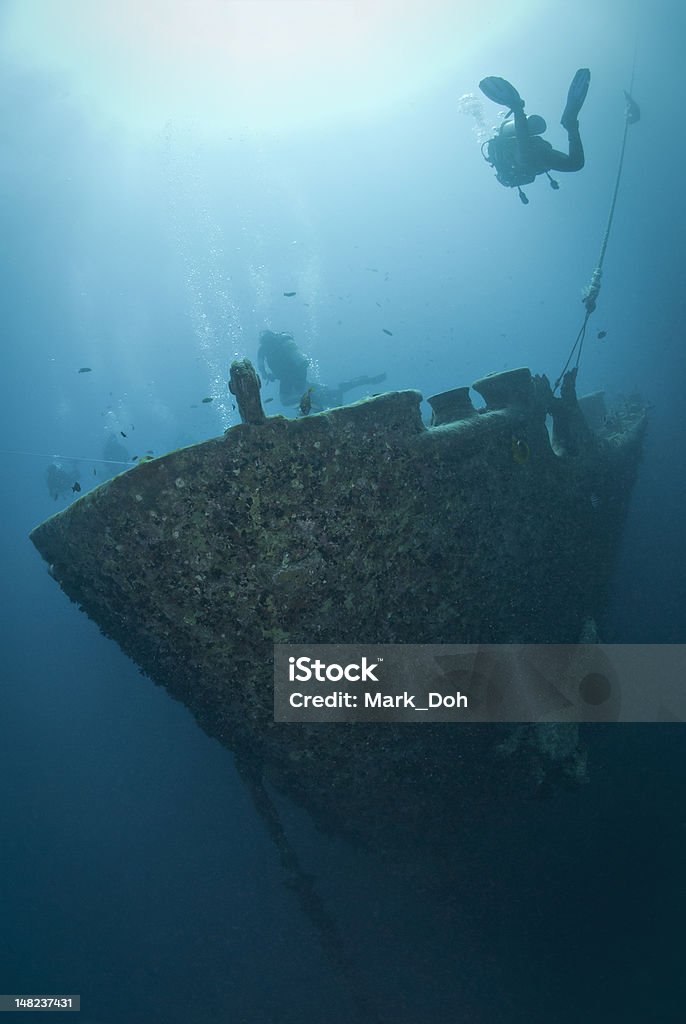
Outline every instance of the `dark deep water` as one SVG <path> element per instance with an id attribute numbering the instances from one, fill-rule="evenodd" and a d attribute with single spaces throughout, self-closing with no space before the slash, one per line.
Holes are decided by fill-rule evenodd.
<path id="1" fill-rule="evenodd" d="M 303 812 L 279 802 L 283 822 L 350 959 L 349 971 L 337 964 L 304 914 L 228 752 L 202 734 L 188 713 L 152 684 L 63 597 L 26 538 L 31 527 L 60 507 L 45 492 L 45 460 L 7 453 L 59 451 L 98 458 L 107 435 L 131 424 L 158 450 L 219 434 L 232 414 L 191 411 L 235 352 L 254 358 L 256 332 L 265 324 L 293 331 L 328 376 L 387 369 L 389 388 L 419 387 L 425 395 L 509 364 L 555 374 L 577 327 L 579 289 L 596 255 L 616 166 L 617 134 L 604 131 L 612 92 L 626 80 L 626 48 L 607 49 L 622 9 L 600 4 L 584 13 L 598 20 L 595 36 L 574 19 L 556 36 L 552 12 L 533 25 L 542 43 L 540 70 L 510 59 L 507 68 L 553 95 L 560 93 L 558 65 L 592 64 L 598 90 L 588 98 L 586 175 L 552 195 L 540 183 L 527 211 L 496 189 L 455 109 L 454 98 L 500 66 L 532 28 L 529 22 L 471 58 L 442 89 L 371 124 L 345 126 L 339 152 L 331 136 L 279 140 L 293 180 L 261 183 L 239 214 L 217 202 L 227 175 L 234 188 L 241 152 L 210 146 L 195 156 L 124 158 L 103 128 L 92 132 L 76 100 L 56 94 L 51 81 L 13 66 L 3 73 L 8 156 L 3 171 L 3 456 L 0 766 L 0 993 L 81 993 L 83 1024 L 339 1024 L 363 1020 L 413 1024 L 545 1024 L 684 1020 L 683 922 L 686 917 L 686 736 L 683 725 L 585 726 L 590 755 L 590 784 L 491 815 L 487 793 L 449 884 L 400 867 L 316 833 Z M 637 81 L 644 109 L 641 142 L 629 152 L 597 325 L 609 327 L 608 344 L 589 351 L 583 389 L 641 390 L 654 407 L 602 634 L 607 643 L 686 643 L 686 506 L 682 260 L 684 215 L 676 82 L 683 13 L 667 3 L 645 18 Z M 214 230 L 229 236 L 243 217 L 250 275 L 238 255 L 231 301 L 218 295 Z M 312 292 L 308 310 L 269 304 L 294 277 Z M 100 380 L 77 380 L 74 368 L 99 360 Z M 248 150 L 249 172 L 269 166 L 272 140 L 265 155 Z M 383 307 L 371 347 L 365 332 L 378 298 Z M 157 193 L 167 187 L 182 211 L 171 216 Z M 292 256 L 293 233 L 305 239 L 310 256 Z M 389 267 L 386 292 L 366 266 Z M 393 345 L 379 330 L 398 320 Z M 414 186 L 440 165 L 431 188 Z M 163 235 L 170 216 L 177 249 Z"/>

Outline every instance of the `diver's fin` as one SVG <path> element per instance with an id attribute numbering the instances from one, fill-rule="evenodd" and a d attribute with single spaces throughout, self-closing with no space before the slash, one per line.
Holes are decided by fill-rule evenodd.
<path id="1" fill-rule="evenodd" d="M 629 93 L 624 89 L 626 108 L 625 112 L 628 123 L 631 124 L 638 122 L 640 119 L 640 107 Z"/>
<path id="2" fill-rule="evenodd" d="M 569 88 L 566 106 L 561 119 L 562 126 L 569 130 L 577 120 L 578 116 L 587 94 L 590 81 L 590 70 L 586 68 L 582 68 L 577 71 Z"/>
<path id="3" fill-rule="evenodd" d="M 511 110 L 523 109 L 524 103 L 516 89 L 508 82 L 502 78 L 494 76 L 485 77 L 479 84 L 479 88 L 492 101 Z"/>

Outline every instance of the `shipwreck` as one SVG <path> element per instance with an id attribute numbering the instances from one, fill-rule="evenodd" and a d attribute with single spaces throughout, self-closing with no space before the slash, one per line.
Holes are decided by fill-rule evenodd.
<path id="1" fill-rule="evenodd" d="M 153 680 L 189 709 L 204 730 L 234 752 L 240 771 L 264 792 L 282 793 L 306 808 L 320 828 L 382 846 L 398 846 L 438 830 L 447 843 L 473 804 L 501 800 L 528 780 L 578 780 L 585 770 L 577 726 L 553 726 L 523 735 L 489 726 L 276 724 L 273 715 L 273 644 L 278 643 L 571 643 L 593 640 L 602 618 L 640 455 L 647 416 L 638 398 L 608 412 L 602 393 L 576 399 L 574 371 L 566 375 L 558 398 L 547 381 L 524 368 L 485 377 L 472 386 L 486 403 L 477 410 L 466 386 L 431 397 L 432 424 L 424 425 L 419 391 L 390 392 L 298 420 L 264 414 L 257 375 L 246 361 L 232 365 L 230 385 L 243 420 L 220 437 L 141 463 L 97 488 L 33 530 L 31 539 L 64 592 Z"/>

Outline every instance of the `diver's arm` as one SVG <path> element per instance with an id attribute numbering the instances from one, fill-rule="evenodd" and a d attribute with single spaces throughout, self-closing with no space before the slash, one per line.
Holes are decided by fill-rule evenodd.
<path id="1" fill-rule="evenodd" d="M 524 103 L 514 109 L 513 109 L 515 129 L 515 133 L 517 140 L 521 143 L 525 143 L 529 141 L 529 132 L 527 122 L 527 117 L 524 112 Z"/>

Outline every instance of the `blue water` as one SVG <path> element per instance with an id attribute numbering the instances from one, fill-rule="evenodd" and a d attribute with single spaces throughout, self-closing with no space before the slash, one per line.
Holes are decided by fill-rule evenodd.
<path id="1" fill-rule="evenodd" d="M 450 889 L 317 834 L 305 814 L 283 802 L 282 821 L 351 958 L 348 972 L 328 955 L 285 880 L 276 852 L 227 751 L 201 733 L 189 714 L 149 681 L 62 595 L 27 538 L 30 529 L 72 499 L 50 497 L 44 476 L 52 457 L 87 490 L 113 469 L 98 461 L 112 436 L 130 458 L 215 436 L 238 420 L 225 384 L 230 359 L 255 356 L 260 330 L 290 331 L 312 362 L 313 378 L 330 385 L 359 374 L 386 372 L 388 389 L 413 387 L 428 395 L 519 364 L 556 378 L 582 321 L 580 294 L 595 265 L 614 184 L 637 23 L 639 28 L 634 90 L 643 118 L 632 128 L 600 298 L 582 361 L 579 390 L 642 394 L 654 408 L 602 632 L 606 642 L 686 643 L 686 475 L 684 468 L 683 150 L 680 74 L 686 18 L 675 0 L 627 11 L 625 3 L 527 4 L 510 20 L 504 5 L 455 38 L 455 54 L 440 73 L 430 73 L 432 45 L 444 55 L 445 4 L 426 3 L 423 78 L 399 42 L 404 13 L 388 8 L 386 28 L 349 68 L 348 86 L 359 91 L 375 65 L 390 67 L 387 98 L 346 112 L 344 97 L 329 118 L 314 117 L 319 82 L 306 80 L 277 124 L 266 125 L 227 90 L 226 124 L 206 123 L 189 79 L 173 85 L 192 105 L 132 119 L 92 77 L 109 44 L 101 23 L 89 37 L 87 8 L 64 2 L 63 32 L 88 42 L 60 60 L 58 42 L 33 51 L 16 31 L 19 0 L 0 10 L 2 333 L 1 477 L 3 481 L 0 757 L 0 993 L 81 993 L 83 1024 L 292 1024 L 392 1021 L 398 1024 L 556 1024 L 682 1021 L 685 995 L 682 965 L 686 848 L 684 730 L 678 725 L 597 727 L 591 737 L 590 785 L 493 817 L 485 794 L 482 819 L 470 822 Z M 588 161 L 582 173 L 528 186 L 528 207 L 496 182 L 458 100 L 486 74 L 505 74 L 549 124 L 551 142 L 565 142 L 558 122 L 569 78 L 582 65 L 594 76 L 580 123 Z M 50 37 L 46 7 L 29 3 L 29 36 Z M 144 46 L 170 48 L 162 9 L 158 21 Z M 199 3 L 186 35 L 202 29 Z M 283 412 L 272 384 L 269 412 Z M 483 99 L 486 121 L 495 124 L 495 108 Z M 273 6 L 254 3 L 268 20 Z"/>

